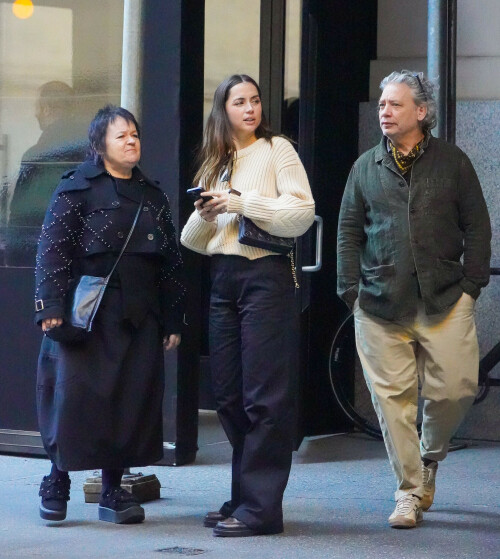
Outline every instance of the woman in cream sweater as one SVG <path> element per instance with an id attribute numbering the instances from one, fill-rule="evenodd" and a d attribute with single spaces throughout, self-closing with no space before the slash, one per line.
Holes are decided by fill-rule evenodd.
<path id="1" fill-rule="evenodd" d="M 283 532 L 282 500 L 290 469 L 296 422 L 296 393 L 298 366 L 298 306 L 295 299 L 295 287 L 289 258 L 264 249 L 247 246 L 238 242 L 239 215 L 249 217 L 258 227 L 276 236 L 297 237 L 305 233 L 314 220 L 314 203 L 306 174 L 298 156 L 289 141 L 272 133 L 262 112 L 259 86 L 247 75 L 233 75 L 218 86 L 206 127 L 200 157 L 201 165 L 194 182 L 204 187 L 211 199 L 199 199 L 181 235 L 181 243 L 188 248 L 211 257 L 211 287 L 209 330 L 210 360 L 213 386 L 219 417 L 233 449 L 231 497 L 218 511 L 206 513 L 204 525 L 214 528 L 214 535 L 236 537 Z"/>

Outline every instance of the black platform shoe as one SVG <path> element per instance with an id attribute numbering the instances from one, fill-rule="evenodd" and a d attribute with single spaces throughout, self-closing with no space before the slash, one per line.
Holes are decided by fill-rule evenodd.
<path id="1" fill-rule="evenodd" d="M 71 482 L 69 477 L 58 477 L 44 476 L 40 486 L 39 495 L 42 498 L 39 511 L 42 519 L 54 521 L 61 521 L 66 518 L 67 508 L 67 503 L 70 499 L 70 486 Z"/>
<path id="2" fill-rule="evenodd" d="M 143 522 L 145 518 L 145 511 L 140 505 L 138 500 L 129 492 L 122 488 L 112 488 L 105 491 L 100 497 L 98 510 L 99 520 L 121 524 L 130 524 Z"/>

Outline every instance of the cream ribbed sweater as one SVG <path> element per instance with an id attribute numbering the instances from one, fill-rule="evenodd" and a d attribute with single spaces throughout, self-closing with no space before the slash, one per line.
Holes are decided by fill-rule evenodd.
<path id="1" fill-rule="evenodd" d="M 253 220 L 256 225 L 272 234 L 287 237 L 295 237 L 304 234 L 314 221 L 315 206 L 306 173 L 298 156 L 289 141 L 281 137 L 275 136 L 271 143 L 262 138 L 242 150 L 237 151 L 236 162 L 232 175 L 231 186 L 241 192 L 241 196 L 230 195 L 227 213 L 219 214 L 214 222 L 206 222 L 195 210 L 182 230 L 180 242 L 186 247 L 196 252 L 211 255 L 216 254 L 239 255 L 252 260 L 274 253 L 269 251 L 240 244 L 238 240 L 238 214 L 243 215 Z M 227 190 L 229 185 L 225 182 L 219 182 L 214 190 Z"/>

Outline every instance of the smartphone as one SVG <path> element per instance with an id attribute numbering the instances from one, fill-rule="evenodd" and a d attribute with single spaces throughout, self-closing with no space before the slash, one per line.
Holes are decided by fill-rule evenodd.
<path id="1" fill-rule="evenodd" d="M 201 198 L 205 199 L 204 200 L 204 203 L 208 201 L 213 199 L 213 197 L 212 196 L 208 196 L 204 197 L 200 194 L 206 190 L 202 187 L 195 187 L 186 190 L 186 193 L 194 197 L 195 201 L 196 201 Z"/>

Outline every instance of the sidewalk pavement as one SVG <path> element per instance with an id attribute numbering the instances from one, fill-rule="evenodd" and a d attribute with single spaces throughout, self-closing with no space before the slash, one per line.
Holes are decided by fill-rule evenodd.
<path id="1" fill-rule="evenodd" d="M 0 455 L 0 559 L 156 559 L 187 556 L 198 556 L 209 559 L 380 559 L 434 558 L 439 559 L 500 559 L 500 444 L 474 441 L 465 449 L 451 452 L 439 468 L 435 504 L 418 527 L 410 530 L 394 530 L 388 526 L 387 519 L 393 508 L 394 482 L 382 443 L 361 435 L 340 435 L 306 439 L 295 455 L 289 484 L 284 499 L 285 532 L 281 535 L 246 538 L 214 538 L 211 530 L 202 526 L 205 511 L 217 509 L 229 496 L 231 448 L 210 414 L 203 414 L 200 432 L 200 450 L 195 464 L 181 467 L 149 467 L 140 470 L 144 473 L 155 473 L 161 482 L 161 499 L 145 504 L 146 520 L 143 524 L 123 526 L 97 521 L 97 504 L 85 504 L 82 488 L 84 481 L 92 472 L 71 473 L 72 487 L 67 519 L 59 523 L 43 521 L 38 514 L 38 490 L 42 476 L 48 472 L 49 461 L 42 459 Z"/>

